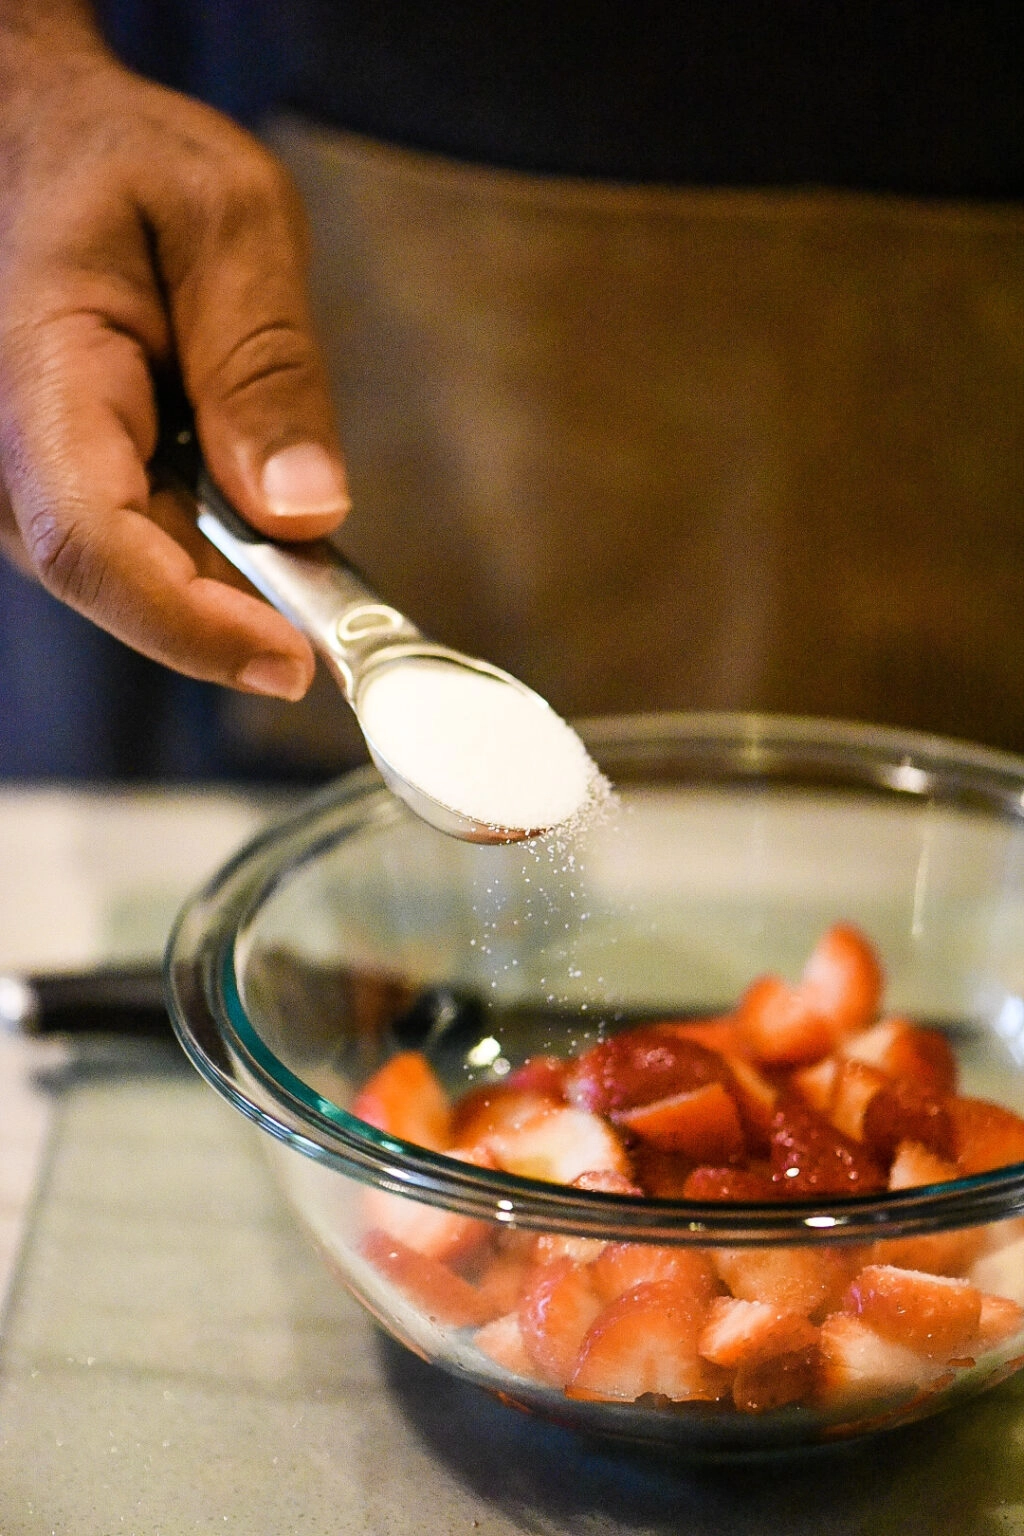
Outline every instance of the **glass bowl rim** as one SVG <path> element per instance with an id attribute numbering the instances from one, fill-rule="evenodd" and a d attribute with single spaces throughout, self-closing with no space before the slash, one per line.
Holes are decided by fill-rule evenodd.
<path id="1" fill-rule="evenodd" d="M 1024 1213 L 1024 1162 L 934 1185 L 875 1195 L 765 1204 L 684 1201 L 576 1190 L 468 1164 L 385 1134 L 310 1089 L 268 1049 L 244 1008 L 238 974 L 239 936 L 274 886 L 319 852 L 372 823 L 394 822 L 410 815 L 386 789 L 375 768 L 355 769 L 308 798 L 294 813 L 252 838 L 180 909 L 165 955 L 165 993 L 172 1024 L 185 1053 L 209 1085 L 276 1140 L 358 1181 L 463 1214 L 531 1229 L 618 1240 L 730 1246 L 829 1243 L 914 1235 L 977 1225 Z M 733 773 L 754 783 L 770 779 L 786 751 L 806 754 L 820 769 L 842 770 L 848 788 L 882 789 L 913 798 L 933 797 L 937 789 L 1024 823 L 1024 757 L 932 734 L 817 717 L 725 712 L 653 712 L 592 718 L 576 725 L 599 759 L 603 750 L 643 752 L 668 741 L 692 753 L 729 753 Z"/>

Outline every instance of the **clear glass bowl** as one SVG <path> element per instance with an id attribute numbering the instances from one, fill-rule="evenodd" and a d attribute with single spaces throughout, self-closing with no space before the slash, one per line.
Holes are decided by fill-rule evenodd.
<path id="1" fill-rule="evenodd" d="M 886 1005 L 944 1031 L 957 1052 L 962 1091 L 1024 1112 L 1024 761 L 936 738 L 838 723 L 755 716 L 650 715 L 592 722 L 583 735 L 618 792 L 620 806 L 572 846 L 469 846 L 417 822 L 368 769 L 350 775 L 240 853 L 181 913 L 167 955 L 168 996 L 175 1027 L 187 1054 L 213 1087 L 269 1134 L 286 1192 L 333 1269 L 387 1331 L 423 1357 L 519 1406 L 584 1431 L 670 1445 L 693 1455 L 723 1456 L 846 1438 L 920 1418 L 1001 1380 L 1024 1364 L 1021 1330 L 944 1354 L 874 1354 L 864 1340 L 843 1341 L 825 1373 L 798 1361 L 805 1385 L 774 1407 L 771 1380 L 745 1412 L 719 1383 L 683 1401 L 652 1391 L 631 1402 L 578 1397 L 478 1329 L 494 1315 L 515 1317 L 523 1267 L 539 1249 L 586 1267 L 607 1241 L 689 1252 L 739 1295 L 772 1301 L 778 1268 L 820 1289 L 807 1312 L 815 1328 L 836 1308 L 848 1280 L 867 1262 L 967 1278 L 987 1294 L 1024 1304 L 1024 1164 L 896 1193 L 811 1203 L 728 1205 L 648 1198 L 568 1188 L 468 1164 L 386 1135 L 349 1113 L 358 1090 L 397 1051 L 421 1049 L 452 1094 L 494 1082 L 536 1053 L 568 1054 L 638 1019 L 710 1015 L 729 1008 L 758 973 L 796 975 L 819 934 L 836 919 L 857 923 L 877 945 L 887 974 Z M 375 1234 L 401 1231 L 416 1250 L 422 1233 L 459 1218 L 468 1239 L 416 1271 L 383 1259 Z"/>

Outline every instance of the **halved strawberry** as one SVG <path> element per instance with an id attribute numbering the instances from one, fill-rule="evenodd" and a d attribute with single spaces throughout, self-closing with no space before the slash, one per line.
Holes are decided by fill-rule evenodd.
<path id="1" fill-rule="evenodd" d="M 941 1032 L 924 1028 L 903 1017 L 893 1016 L 882 1020 L 843 1042 L 840 1052 L 847 1059 L 862 1061 L 883 1071 L 887 1076 L 911 1082 L 921 1093 L 942 1099 L 956 1090 L 956 1062 L 949 1042 Z"/>
<path id="2" fill-rule="evenodd" d="M 810 1007 L 825 1016 L 833 1026 L 835 1039 L 865 1028 L 875 1018 L 881 1001 L 884 979 L 876 951 L 864 934 L 852 924 L 838 923 L 828 929 L 817 942 L 803 970 L 799 984 L 799 991 Z"/>
<path id="3" fill-rule="evenodd" d="M 520 1091 L 543 1093 L 548 1098 L 558 1101 L 564 1099 L 564 1087 L 569 1063 L 564 1058 L 549 1054 L 540 1054 L 529 1058 L 509 1074 L 505 1081 L 508 1087 Z"/>
<path id="4" fill-rule="evenodd" d="M 873 1400 L 889 1402 L 893 1397 L 909 1397 L 935 1377 L 941 1368 L 925 1356 L 881 1334 L 860 1317 L 848 1312 L 835 1312 L 825 1317 L 819 1330 L 818 1343 L 820 1360 L 817 1395 L 827 1405 L 864 1405 Z"/>
<path id="5" fill-rule="evenodd" d="M 561 1257 L 568 1257 L 578 1263 L 590 1263 L 597 1259 L 607 1245 L 605 1240 L 560 1233 L 541 1233 L 536 1238 L 534 1254 L 536 1262 L 548 1262 Z M 642 1195 L 642 1190 L 623 1174 L 609 1170 L 587 1170 L 572 1181 L 572 1188 L 627 1195 Z"/>
<path id="6" fill-rule="evenodd" d="M 594 1045 L 569 1066 L 565 1090 L 568 1101 L 581 1109 L 604 1114 L 627 1109 L 726 1079 L 727 1072 L 721 1056 L 694 1040 L 657 1025 L 644 1025 L 622 1032 Z"/>
<path id="7" fill-rule="evenodd" d="M 888 1086 L 889 1080 L 879 1069 L 854 1059 L 842 1060 L 835 1078 L 828 1118 L 836 1128 L 856 1141 L 864 1141 L 864 1119 L 870 1104 L 880 1090 Z"/>
<path id="8" fill-rule="evenodd" d="M 700 1087 L 614 1113 L 614 1121 L 632 1134 L 662 1150 L 681 1153 L 690 1160 L 711 1163 L 726 1163 L 741 1156 L 745 1146 L 743 1131 L 735 1101 L 721 1082 L 713 1082 Z"/>
<path id="9" fill-rule="evenodd" d="M 793 1198 L 835 1195 L 862 1195 L 885 1189 L 885 1175 L 863 1147 L 837 1129 L 802 1100 L 792 1096 L 781 1103 L 773 1120 L 770 1159 L 773 1179 Z"/>
<path id="10" fill-rule="evenodd" d="M 447 1263 L 462 1262 L 488 1242 L 495 1231 L 492 1224 L 410 1198 L 371 1187 L 362 1192 L 364 1218 L 368 1228 L 375 1228 L 422 1254 Z M 476 1166 L 495 1167 L 493 1160 L 482 1149 L 452 1149 L 447 1155 Z"/>
<path id="11" fill-rule="evenodd" d="M 835 1054 L 829 1054 L 811 1065 L 797 1069 L 790 1076 L 789 1082 L 809 1105 L 827 1118 L 831 1110 L 835 1088 L 841 1062 Z"/>
<path id="12" fill-rule="evenodd" d="M 772 1066 L 798 1066 L 814 1062 L 829 1052 L 834 1044 L 834 1031 L 830 1022 L 813 1000 L 778 976 L 772 974 L 759 977 L 744 992 L 735 1011 L 742 1047 L 756 1062 Z"/>
<path id="13" fill-rule="evenodd" d="M 778 1106 L 779 1090 L 753 1063 L 736 1053 L 723 1053 L 729 1074 L 728 1087 L 736 1103 L 748 1148 L 757 1155 L 768 1150 L 772 1119 Z"/>
<path id="14" fill-rule="evenodd" d="M 1018 1163 L 1024 1161 L 1024 1119 L 1012 1111 L 990 1102 L 970 1097 L 958 1096 L 949 1101 L 948 1108 L 953 1124 L 953 1136 L 957 1161 L 962 1172 L 969 1175 Z"/>
<path id="15" fill-rule="evenodd" d="M 351 1114 L 386 1133 L 435 1151 L 444 1151 L 452 1142 L 452 1112 L 448 1096 L 426 1058 L 420 1052 L 411 1050 L 397 1054 L 382 1066 L 357 1094 L 351 1108 Z"/>
<path id="16" fill-rule="evenodd" d="M 818 1330 L 802 1313 L 785 1311 L 765 1302 L 722 1296 L 712 1301 L 698 1340 L 698 1353 L 720 1366 L 734 1368 L 746 1360 L 803 1350 L 816 1344 Z"/>
<path id="17" fill-rule="evenodd" d="M 862 1123 L 862 1138 L 879 1162 L 883 1164 L 890 1162 L 900 1144 L 906 1141 L 913 1141 L 926 1147 L 942 1159 L 954 1156 L 954 1128 L 948 1100 L 923 1092 L 908 1080 L 896 1078 L 891 1080 L 872 1097 L 866 1106 Z M 851 1068 L 856 1063 L 846 1063 Z"/>
<path id="18" fill-rule="evenodd" d="M 865 1266 L 850 1284 L 843 1308 L 859 1317 L 880 1335 L 935 1360 L 947 1360 L 963 1351 L 978 1330 L 981 1307 L 981 1292 L 966 1280 L 878 1264 Z"/>
<path id="19" fill-rule="evenodd" d="M 711 1018 L 695 1020 L 673 1020 L 659 1021 L 657 1027 L 661 1030 L 695 1042 L 714 1052 L 724 1055 L 735 1054 L 743 1048 L 736 1017 L 734 1012 Z"/>
<path id="20" fill-rule="evenodd" d="M 591 1282 L 595 1291 L 605 1304 L 641 1284 L 670 1280 L 706 1307 L 718 1289 L 718 1281 L 710 1259 L 703 1250 L 687 1247 L 669 1247 L 639 1243 L 615 1242 L 607 1245 L 592 1265 Z"/>
<path id="21" fill-rule="evenodd" d="M 1009 1298 L 999 1295 L 983 1293 L 981 1297 L 981 1307 L 977 1334 L 971 1346 L 971 1352 L 979 1354 L 999 1346 L 1020 1333 L 1024 1327 L 1024 1306 Z"/>
<path id="22" fill-rule="evenodd" d="M 1024 1237 L 1018 1237 L 1013 1240 L 991 1248 L 975 1259 L 968 1273 L 971 1281 L 984 1293 L 996 1294 L 1024 1305 Z"/>
<path id="23" fill-rule="evenodd" d="M 888 1188 L 893 1191 L 951 1181 L 960 1176 L 957 1164 L 940 1156 L 929 1147 L 915 1140 L 908 1139 L 898 1142 L 889 1171 Z"/>
<path id="24" fill-rule="evenodd" d="M 523 1341 L 517 1312 L 513 1311 L 495 1318 L 478 1329 L 474 1335 L 473 1342 L 478 1349 L 503 1369 L 516 1376 L 536 1379 L 538 1374 L 536 1366 Z"/>
<path id="25" fill-rule="evenodd" d="M 714 1400 L 722 1395 L 727 1377 L 699 1356 L 696 1347 L 705 1309 L 688 1290 L 669 1280 L 641 1284 L 620 1296 L 602 1311 L 584 1339 L 576 1364 L 565 1390 L 571 1399 L 633 1401 L 647 1394 L 657 1394 L 674 1401 Z"/>
<path id="26" fill-rule="evenodd" d="M 556 1385 L 563 1386 L 572 1372 L 584 1338 L 601 1309 L 601 1304 L 592 1287 L 588 1270 L 563 1257 L 551 1263 L 537 1266 L 528 1278 L 520 1300 L 517 1315 L 524 1346 L 536 1369 L 544 1379 Z"/>
<path id="27" fill-rule="evenodd" d="M 741 1412 L 758 1414 L 770 1412 L 789 1405 L 807 1402 L 815 1394 L 820 1370 L 820 1351 L 816 1342 L 799 1348 L 787 1350 L 761 1358 L 756 1356 L 742 1362 L 736 1371 L 732 1385 L 733 1405 Z"/>
<path id="28" fill-rule="evenodd" d="M 614 1129 L 600 1116 L 573 1107 L 555 1107 L 544 1109 L 520 1125 L 495 1132 L 486 1138 L 484 1144 L 499 1168 L 509 1173 L 550 1182 L 570 1184 L 585 1172 L 611 1172 L 629 1179 L 631 1171 L 628 1157 Z"/>
<path id="29" fill-rule="evenodd" d="M 477 1325 L 484 1321 L 488 1311 L 475 1287 L 443 1263 L 411 1248 L 387 1233 L 372 1229 L 364 1235 L 360 1245 L 362 1255 L 413 1302 L 432 1321 L 457 1327 Z"/>
<path id="30" fill-rule="evenodd" d="M 458 1101 L 454 1109 L 452 1128 L 453 1139 L 461 1144 L 483 1143 L 491 1134 L 516 1129 L 545 1110 L 559 1106 L 562 1102 L 560 1098 L 548 1092 L 501 1083 L 494 1085 L 490 1084 L 473 1090 Z"/>
<path id="31" fill-rule="evenodd" d="M 838 1246 L 716 1248 L 710 1251 L 711 1260 L 719 1276 L 734 1296 L 744 1300 L 763 1303 L 777 1310 L 809 1317 L 819 1315 L 837 1306 L 859 1261 L 857 1253 Z"/>

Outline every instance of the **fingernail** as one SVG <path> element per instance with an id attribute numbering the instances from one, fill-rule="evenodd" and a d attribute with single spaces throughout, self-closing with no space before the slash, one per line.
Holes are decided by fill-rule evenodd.
<path id="1" fill-rule="evenodd" d="M 283 517 L 349 511 L 350 501 L 343 473 L 337 463 L 317 444 L 301 443 L 280 450 L 264 464 L 261 483 L 264 499 L 271 513 Z"/>
<path id="2" fill-rule="evenodd" d="M 307 679 L 305 670 L 297 661 L 285 656 L 273 654 L 263 654 L 250 661 L 238 674 L 236 679 L 239 686 L 248 691 L 294 701 L 303 697 L 307 688 Z"/>

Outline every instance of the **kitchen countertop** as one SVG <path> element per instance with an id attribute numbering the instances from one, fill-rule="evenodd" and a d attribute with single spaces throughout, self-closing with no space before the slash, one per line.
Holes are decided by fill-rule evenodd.
<path id="1" fill-rule="evenodd" d="M 333 1536 L 511 1536 L 515 1533 L 653 1536 L 812 1536 L 1024 1536 L 1024 1378 L 1005 1384 L 973 1404 L 857 1449 L 838 1449 L 735 1466 L 689 1467 L 593 1444 L 512 1411 L 473 1388 L 437 1372 L 386 1339 L 330 1276 L 287 1212 L 263 1157 L 261 1136 L 198 1079 L 172 1040 L 95 1037 L 62 1041 L 0 1040 L 0 1281 L 9 1278 L 0 1342 L 0 1531 L 5 1536 L 180 1536 L 190 1532 L 329 1533 Z M 246 836 L 262 814 L 233 802 L 219 823 L 222 844 Z M 182 848 L 190 807 L 150 806 Z M 196 866 L 219 857 L 209 802 L 191 808 L 208 822 Z M 0 793 L 0 846 L 8 819 L 26 810 Z M 8 927 L 7 950 L 0 936 L 0 968 L 19 958 Z M 137 907 L 157 927 L 157 900 Z M 116 805 L 103 805 L 104 826 L 117 825 Z"/>

